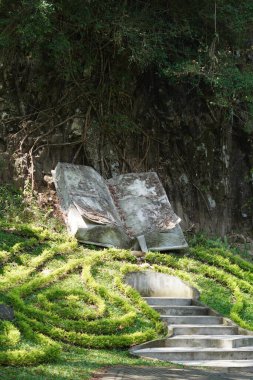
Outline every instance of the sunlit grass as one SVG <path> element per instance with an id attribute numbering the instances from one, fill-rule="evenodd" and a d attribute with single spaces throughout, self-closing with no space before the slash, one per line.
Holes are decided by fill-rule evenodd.
<path id="1" fill-rule="evenodd" d="M 175 275 L 199 289 L 201 296 L 201 301 L 222 315 L 231 318 L 242 327 L 253 330 L 253 265 L 249 258 L 245 261 L 239 253 L 220 240 L 213 240 L 198 236 L 191 239 L 189 251 L 183 254 L 169 254 L 149 253 L 140 267 L 137 259 L 128 251 L 112 249 L 98 250 L 81 246 L 66 234 L 59 233 L 54 229 L 46 229 L 39 220 L 29 225 L 10 219 L 0 219 L 0 302 L 12 305 L 15 312 L 15 319 L 9 324 L 0 320 L 0 363 L 0 379 L 69 379 L 78 380 L 89 379 L 93 372 L 101 368 L 116 365 L 160 365 L 170 366 L 170 364 L 139 359 L 131 356 L 126 349 L 131 345 L 166 335 L 166 331 L 159 320 L 159 315 L 145 303 L 137 292 L 123 283 L 124 275 L 130 271 L 147 269 Z M 15 205 L 22 215 L 22 204 L 18 195 Z M 14 208 L 10 207 L 12 217 Z"/>

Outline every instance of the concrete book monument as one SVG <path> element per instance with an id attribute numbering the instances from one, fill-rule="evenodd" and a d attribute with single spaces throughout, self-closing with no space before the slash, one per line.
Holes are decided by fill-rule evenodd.
<path id="1" fill-rule="evenodd" d="M 108 180 L 103 179 L 92 167 L 62 163 L 58 163 L 53 173 L 54 180 L 64 217 L 69 230 L 80 242 L 106 247 L 114 247 L 130 249 L 152 250 L 157 251 L 182 249 L 188 247 L 179 224 L 181 220 L 173 211 L 164 189 L 156 173 L 152 172 L 123 174 Z"/>

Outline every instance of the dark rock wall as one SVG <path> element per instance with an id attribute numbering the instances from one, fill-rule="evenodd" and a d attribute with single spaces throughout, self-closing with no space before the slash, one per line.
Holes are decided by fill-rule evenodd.
<path id="1" fill-rule="evenodd" d="M 43 138 L 39 149 L 33 152 L 33 161 L 31 166 L 31 148 L 34 140 L 30 142 L 29 149 L 20 151 L 19 146 L 29 128 L 27 124 L 22 125 L 22 114 L 18 100 L 15 100 L 15 89 L 11 88 L 2 80 L 0 95 L 1 122 L 0 127 L 0 183 L 13 179 L 20 184 L 33 173 L 33 179 L 37 187 L 41 188 L 47 184 L 43 179 L 59 161 L 91 165 L 103 175 L 108 177 L 124 172 L 156 171 L 161 178 L 174 209 L 182 219 L 184 228 L 196 231 L 201 230 L 223 236 L 232 231 L 251 232 L 252 227 L 253 177 L 252 135 L 243 130 L 240 119 L 234 115 L 226 119 L 222 110 L 216 111 L 210 108 L 203 98 L 200 98 L 194 89 L 176 88 L 171 87 L 161 80 L 154 78 L 141 78 L 134 88 L 131 115 L 136 124 L 136 130 L 126 131 L 119 128 L 113 131 L 100 125 L 94 110 L 89 113 L 89 124 L 85 131 L 85 140 L 83 134 L 85 120 L 81 115 L 87 115 L 87 107 L 80 98 L 64 114 L 66 121 Z M 33 134 L 27 135 L 26 143 L 35 138 Z M 76 116 L 67 120 L 66 113 L 73 114 L 73 110 Z"/>

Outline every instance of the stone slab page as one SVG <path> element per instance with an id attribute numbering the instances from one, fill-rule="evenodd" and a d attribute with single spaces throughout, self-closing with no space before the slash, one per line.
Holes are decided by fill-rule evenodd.
<path id="1" fill-rule="evenodd" d="M 118 176 L 107 181 L 108 186 L 120 215 L 121 219 L 125 226 L 127 233 L 131 236 L 138 236 L 153 231 L 164 231 L 172 229 L 180 222 L 180 218 L 173 211 L 164 189 L 156 173 L 154 172 L 148 172 L 144 173 L 131 173 Z"/>
<path id="2" fill-rule="evenodd" d="M 145 237 L 152 236 L 152 241 L 157 241 L 155 248 L 159 250 L 159 242 L 163 241 L 161 248 L 181 247 L 186 244 L 181 230 L 179 226 L 180 219 L 173 211 L 163 187 L 156 173 L 152 172 L 144 173 L 132 173 L 121 175 L 106 181 L 92 167 L 62 163 L 58 163 L 53 175 L 62 210 L 70 232 L 79 240 L 84 242 L 108 247 L 113 246 L 121 248 L 129 248 L 138 249 L 139 243 L 139 236 Z M 168 238 L 163 232 L 170 232 L 170 239 L 173 244 L 167 242 Z"/>

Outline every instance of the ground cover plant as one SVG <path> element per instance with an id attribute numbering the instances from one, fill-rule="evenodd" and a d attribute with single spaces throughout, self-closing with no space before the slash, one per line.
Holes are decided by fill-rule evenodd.
<path id="1" fill-rule="evenodd" d="M 200 290 L 202 302 L 238 323 L 242 327 L 253 330 L 253 264 L 250 259 L 246 261 L 223 243 L 196 237 L 190 241 L 190 250 L 183 254 L 172 254 L 148 253 L 144 260 L 140 261 L 129 251 L 113 249 L 97 250 L 81 246 L 66 234 L 46 229 L 44 220 L 24 225 L 22 217 L 25 206 L 20 202 L 15 204 L 21 220 L 12 212 L 8 217 L 9 204 L 5 211 L 6 219 L 0 218 L 0 302 L 10 306 L 14 309 L 15 317 L 10 321 L 0 320 L 0 375 L 2 379 L 88 379 L 93 371 L 100 367 L 116 364 L 131 364 L 154 365 L 154 362 L 130 357 L 127 351 L 129 346 L 166 335 L 166 330 L 159 319 L 159 315 L 145 303 L 137 292 L 124 283 L 124 274 L 133 271 L 153 270 L 178 276 Z"/>

